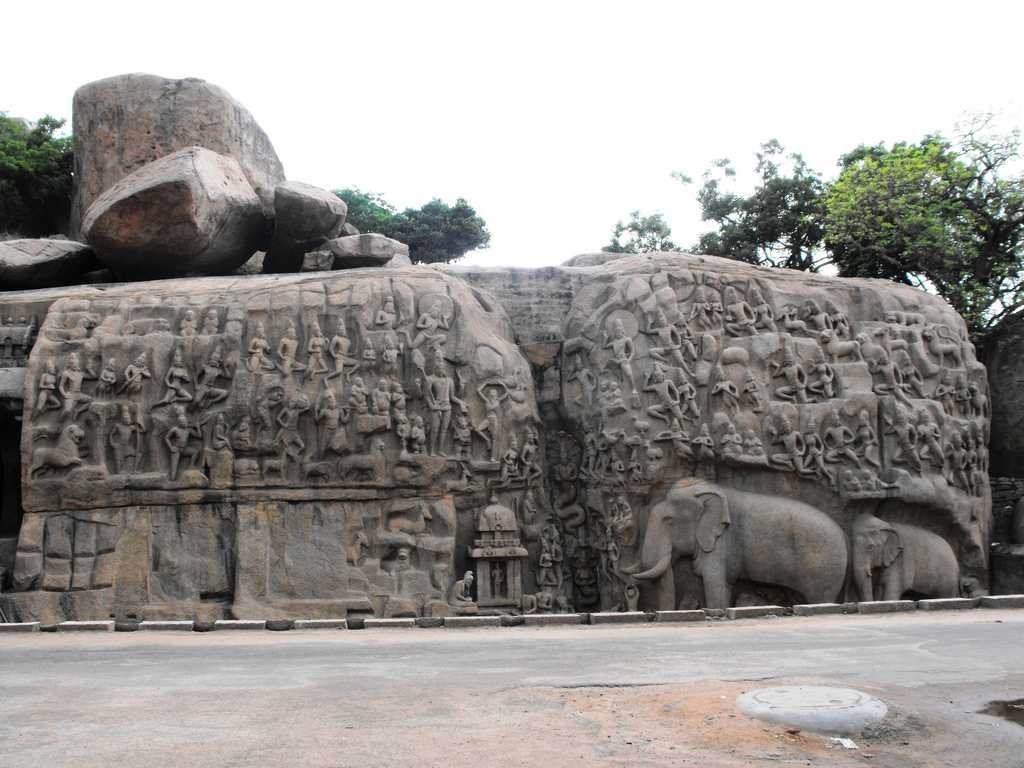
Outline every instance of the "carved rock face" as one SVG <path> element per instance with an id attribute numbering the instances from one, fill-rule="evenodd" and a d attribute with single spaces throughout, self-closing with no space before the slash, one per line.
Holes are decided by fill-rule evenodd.
<path id="1" fill-rule="evenodd" d="M 340 616 L 350 611 L 388 616 L 505 611 L 622 610 L 843 600 L 885 591 L 940 597 L 958 583 L 985 584 L 990 517 L 987 387 L 962 322 L 941 299 L 880 281 L 838 280 L 682 254 L 574 260 L 573 265 L 540 271 L 459 269 L 466 282 L 436 269 L 353 270 L 330 275 L 191 280 L 72 293 L 50 305 L 26 374 L 22 460 L 25 509 L 12 609 L 18 616 Z M 868 578 L 849 578 L 847 563 L 872 561 L 853 545 L 856 519 L 895 527 L 907 544 Z"/>
<path id="2" fill-rule="evenodd" d="M 266 215 L 273 212 L 273 188 L 284 179 L 284 171 L 269 139 L 245 107 L 216 85 L 194 78 L 178 80 L 143 74 L 127 74 L 96 81 L 82 86 L 76 91 L 73 106 L 73 123 L 75 167 L 71 222 L 72 232 L 77 232 L 85 212 L 96 198 L 119 180 L 148 163 L 186 147 L 199 146 L 237 160 L 245 176 L 260 198 Z"/>

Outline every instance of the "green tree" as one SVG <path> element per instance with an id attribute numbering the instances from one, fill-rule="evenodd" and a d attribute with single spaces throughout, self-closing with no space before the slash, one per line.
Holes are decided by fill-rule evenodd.
<path id="1" fill-rule="evenodd" d="M 757 182 L 752 194 L 745 196 L 728 190 L 727 185 L 737 174 L 729 159 L 716 160 L 703 176 L 703 183 L 697 194 L 703 220 L 714 222 L 716 229 L 701 236 L 695 248 L 697 252 L 726 257 L 754 264 L 817 272 L 830 261 L 822 246 L 825 210 L 824 199 L 826 184 L 818 173 L 809 167 L 798 153 L 787 154 L 778 140 L 773 139 L 761 146 L 755 168 Z M 675 177 L 684 183 L 691 183 L 690 177 L 677 173 Z"/>
<path id="2" fill-rule="evenodd" d="M 362 232 L 376 232 L 406 243 L 410 250 L 410 258 L 413 263 L 434 263 L 455 261 L 470 251 L 487 246 L 491 238 L 484 220 L 466 200 L 459 198 L 453 206 L 435 198 L 420 208 L 408 208 L 399 212 L 379 194 L 364 192 L 355 188 L 335 191 L 349 206 L 347 220 Z"/>
<path id="3" fill-rule="evenodd" d="M 643 216 L 637 210 L 631 212 L 629 222 L 619 221 L 614 228 L 611 242 L 601 250 L 606 252 L 623 253 L 643 253 L 678 250 L 678 246 L 671 240 L 671 228 L 660 213 Z"/>
<path id="4" fill-rule="evenodd" d="M 842 275 L 890 279 L 940 293 L 965 319 L 975 339 L 980 340 L 997 325 L 1024 309 L 1024 178 L 1019 171 L 1020 153 L 1019 134 L 999 135 L 988 133 L 989 117 L 975 118 L 953 141 L 930 135 L 917 144 L 898 143 L 888 149 L 881 145 L 858 148 L 841 159 L 842 171 L 827 193 L 826 242 Z"/>
<path id="5" fill-rule="evenodd" d="M 55 135 L 65 122 L 46 115 L 33 126 L 0 113 L 0 232 L 16 232 L 29 237 L 38 237 L 56 233 L 66 229 L 70 209 L 73 159 L 71 138 Z"/>

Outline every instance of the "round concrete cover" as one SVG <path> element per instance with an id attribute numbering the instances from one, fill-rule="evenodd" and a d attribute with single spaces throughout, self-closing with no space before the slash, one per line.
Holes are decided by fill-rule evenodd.
<path id="1" fill-rule="evenodd" d="M 738 696 L 736 702 L 738 708 L 744 715 L 774 723 L 788 725 L 811 731 L 847 735 L 859 734 L 865 727 L 880 722 L 887 714 L 887 706 L 881 701 L 858 690 L 821 686 L 786 686 L 773 688 L 758 689 Z"/>

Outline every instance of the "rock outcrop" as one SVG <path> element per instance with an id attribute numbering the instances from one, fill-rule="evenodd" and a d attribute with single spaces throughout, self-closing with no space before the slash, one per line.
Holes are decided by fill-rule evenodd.
<path id="1" fill-rule="evenodd" d="M 83 234 L 103 263 L 119 276 L 136 279 L 145 279 L 174 276 L 226 274 L 245 263 L 265 240 L 267 225 L 258 198 L 235 159 L 198 147 L 189 147 L 165 156 L 145 165 L 117 182 L 96 198 L 86 213 L 82 223 Z"/>
<path id="2" fill-rule="evenodd" d="M 304 183 L 288 181 L 275 188 L 274 197 L 274 232 L 272 244 L 266 258 L 264 272 L 271 273 L 296 272 L 301 270 L 304 255 L 339 235 L 343 228 L 347 211 L 346 203 L 333 193 Z"/>
<path id="3" fill-rule="evenodd" d="M 38 295 L 7 294 L 0 311 L 44 315 L 25 375 L 22 486 L 26 514 L 19 537 L 14 591 L 2 597 L 7 615 L 30 618 L 406 615 L 642 609 L 979 594 L 985 590 L 990 517 L 987 385 L 961 319 L 939 298 L 885 282 L 833 279 L 684 254 L 576 260 L 573 266 L 536 270 L 406 268 L 281 277 L 213 278 L 51 293 L 47 309 Z"/>
<path id="4" fill-rule="evenodd" d="M 146 74 L 125 74 L 85 84 L 75 92 L 73 107 L 73 123 L 75 170 L 70 230 L 76 237 L 86 211 L 98 196 L 121 179 L 150 162 L 187 147 L 198 146 L 235 159 L 262 202 L 265 214 L 273 215 L 273 188 L 285 179 L 284 170 L 268 137 L 247 110 L 220 87 L 199 79 L 169 79 Z"/>
<path id="5" fill-rule="evenodd" d="M 87 274 L 100 268 L 92 248 L 84 243 L 60 239 L 18 239 L 0 242 L 0 290 L 19 290 L 74 285 L 84 282 Z"/>

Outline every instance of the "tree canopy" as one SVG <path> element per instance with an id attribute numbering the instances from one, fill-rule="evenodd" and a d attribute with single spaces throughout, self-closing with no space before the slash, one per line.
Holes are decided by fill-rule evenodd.
<path id="1" fill-rule="evenodd" d="M 354 187 L 334 191 L 348 204 L 348 221 L 362 232 L 376 232 L 406 243 L 410 250 L 410 259 L 415 263 L 434 263 L 455 261 L 471 251 L 486 246 L 491 238 L 485 222 L 465 199 L 459 198 L 453 206 L 436 198 L 419 208 L 408 208 L 399 212 L 379 194 L 365 192 Z"/>
<path id="2" fill-rule="evenodd" d="M 46 115 L 33 125 L 0 114 L 0 233 L 16 233 L 26 237 L 39 237 L 62 231 L 66 226 L 70 211 L 73 159 L 71 138 L 56 135 L 65 122 Z"/>
<path id="3" fill-rule="evenodd" d="M 642 253 L 678 250 L 678 246 L 671 240 L 671 229 L 661 213 L 657 213 L 644 216 L 638 210 L 630 212 L 629 222 L 619 221 L 614 228 L 611 242 L 601 250 L 606 252 L 621 253 Z"/>

